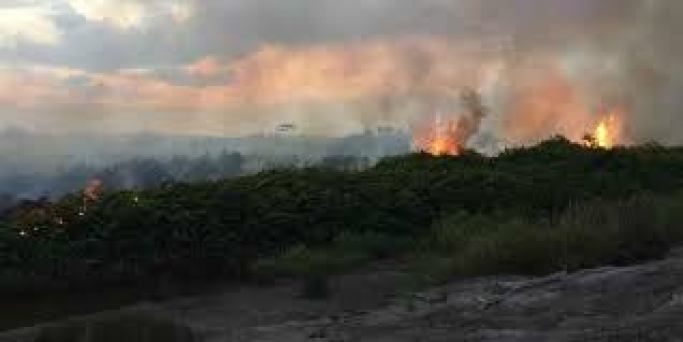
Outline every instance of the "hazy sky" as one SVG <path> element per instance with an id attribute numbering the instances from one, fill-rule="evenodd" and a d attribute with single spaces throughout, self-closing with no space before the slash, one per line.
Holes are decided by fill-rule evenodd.
<path id="1" fill-rule="evenodd" d="M 282 123 L 297 123 L 305 132 L 340 134 L 376 124 L 405 124 L 427 111 L 446 106 L 447 99 L 459 86 L 479 89 L 500 113 L 491 125 L 502 128 L 522 92 L 538 86 L 517 86 L 519 77 L 531 82 L 560 73 L 587 93 L 601 92 L 597 102 L 627 102 L 633 113 L 656 107 L 666 125 L 654 125 L 635 113 L 633 121 L 646 126 L 633 134 L 644 138 L 657 137 L 671 140 L 673 133 L 666 130 L 679 118 L 670 108 L 678 108 L 679 50 L 672 43 L 682 7 L 674 0 L 240 0 L 3 0 L 0 4 L 0 127 L 19 126 L 41 131 L 163 132 L 232 135 L 263 131 Z M 631 101 L 632 87 L 623 85 L 632 81 L 661 83 L 657 108 L 653 103 L 652 84 L 647 83 L 646 101 Z M 573 120 L 544 125 L 566 130 Z M 560 103 L 558 107 L 575 109 L 573 104 Z M 676 75 L 662 82 L 661 74 Z"/>

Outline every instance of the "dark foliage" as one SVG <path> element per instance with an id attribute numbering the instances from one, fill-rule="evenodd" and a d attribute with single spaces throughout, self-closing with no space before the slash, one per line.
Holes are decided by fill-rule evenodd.
<path id="1" fill-rule="evenodd" d="M 38 210 L 14 211 L 0 229 L 0 267 L 5 273 L 65 279 L 71 282 L 95 282 L 166 277 L 192 279 L 220 276 L 243 278 L 256 260 L 282 253 L 294 245 L 315 246 L 330 244 L 343 236 L 425 237 L 436 221 L 455 213 L 536 219 L 555 216 L 575 203 L 598 199 L 607 200 L 625 199 L 643 193 L 665 194 L 680 189 L 683 184 L 683 151 L 652 146 L 608 150 L 584 148 L 557 137 L 534 147 L 510 150 L 493 159 L 470 152 L 460 157 L 436 157 L 420 154 L 387 159 L 364 171 L 337 171 L 327 168 L 276 170 L 249 176 L 193 184 L 166 182 L 145 191 L 118 191 L 108 193 L 84 209 L 82 195 L 76 194 L 67 196 Z M 648 246 L 623 246 L 646 258 L 653 255 Z M 642 237 L 666 246 L 654 236 L 646 234 Z M 643 234 L 643 230 L 634 230 L 631 234 Z"/>

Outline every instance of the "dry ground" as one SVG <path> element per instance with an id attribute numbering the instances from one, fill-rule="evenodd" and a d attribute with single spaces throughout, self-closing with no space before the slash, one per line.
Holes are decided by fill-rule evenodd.
<path id="1" fill-rule="evenodd" d="M 384 267 L 334 279 L 332 285 L 332 297 L 324 302 L 300 299 L 298 284 L 231 289 L 221 294 L 189 298 L 162 303 L 142 304 L 127 311 L 153 312 L 192 328 L 198 341 L 210 342 L 323 341 L 413 342 L 421 341 L 683 341 L 683 253 L 678 252 L 665 260 L 631 267 L 593 269 L 574 274 L 558 274 L 541 278 L 509 277 L 494 277 L 469 280 L 410 294 L 405 291 L 411 277 L 399 272 L 386 271 Z M 38 328 L 27 328 L 0 335 L 0 342 L 33 341 Z M 120 311 L 71 320 L 72 324 L 87 324 L 102 317 L 117 316 Z"/>

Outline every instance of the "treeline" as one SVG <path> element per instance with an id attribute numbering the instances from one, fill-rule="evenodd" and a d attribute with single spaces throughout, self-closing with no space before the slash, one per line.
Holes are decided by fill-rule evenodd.
<path id="1" fill-rule="evenodd" d="M 238 153 L 229 153 L 225 152 L 216 156 L 207 155 L 196 158 L 183 157 L 179 156 L 167 159 L 137 158 L 112 164 L 104 167 L 95 167 L 84 164 L 78 164 L 46 174 L 18 173 L 4 176 L 0 181 L 0 213 L 24 202 L 41 201 L 81 190 L 88 180 L 99 179 L 107 189 L 116 190 L 154 187 L 171 180 L 193 182 L 238 176 L 244 173 L 247 158 Z"/>
<path id="2" fill-rule="evenodd" d="M 370 165 L 370 160 L 364 157 L 340 155 L 333 155 L 317 160 L 306 160 L 296 156 L 246 156 L 236 152 L 224 152 L 215 156 L 207 155 L 196 157 L 178 156 L 166 159 L 150 158 L 136 158 L 103 167 L 96 167 L 80 164 L 58 170 L 54 173 L 44 174 L 17 173 L 0 178 L 0 214 L 18 206 L 24 206 L 59 197 L 69 193 L 80 191 L 90 179 L 99 179 L 107 190 L 143 189 L 155 187 L 168 182 L 194 182 L 209 181 L 239 176 L 263 170 L 282 168 L 297 168 L 314 165 L 339 170 L 354 170 L 366 168 Z"/>
<path id="3" fill-rule="evenodd" d="M 435 157 L 422 153 L 386 159 L 368 169 L 339 171 L 329 167 L 295 168 L 267 171 L 252 175 L 197 183 L 168 181 L 146 190 L 106 191 L 91 204 L 79 193 L 12 212 L 0 228 L 0 269 L 11 279 L 34 278 L 75 282 L 98 282 L 166 276 L 186 279 L 219 276 L 242 278 L 247 276 L 257 260 L 282 253 L 294 246 L 324 246 L 338 240 L 340 236 L 384 236 L 417 239 L 427 236 L 442 219 L 456 215 L 552 220 L 574 204 L 598 200 L 615 201 L 648 194 L 671 194 L 683 188 L 683 150 L 653 146 L 626 147 L 609 150 L 587 148 L 557 137 L 533 147 L 512 149 L 492 158 L 469 152 L 459 157 Z"/>
<path id="4" fill-rule="evenodd" d="M 405 132 L 388 127 L 379 127 L 362 133 L 341 137 L 304 136 L 292 131 L 231 138 L 153 134 L 115 135 L 101 135 L 79 134 L 57 135 L 36 133 L 15 129 L 0 130 L 0 210 L 22 199 L 54 198 L 79 189 L 88 179 L 104 173 L 115 174 L 112 189 L 118 189 L 117 183 L 151 186 L 165 180 L 169 175 L 176 181 L 196 181 L 209 180 L 232 175 L 236 166 L 232 158 L 237 154 L 241 155 L 243 174 L 285 166 L 299 167 L 331 159 L 350 158 L 375 161 L 383 157 L 408 153 L 411 149 L 411 136 Z"/>

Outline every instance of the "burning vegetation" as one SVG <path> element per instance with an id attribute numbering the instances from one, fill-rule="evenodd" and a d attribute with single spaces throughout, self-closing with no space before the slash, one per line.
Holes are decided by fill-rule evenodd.
<path id="1" fill-rule="evenodd" d="M 601 116 L 597 123 L 593 132 L 584 136 L 584 144 L 589 147 L 608 149 L 614 148 L 616 146 L 625 143 L 623 119 L 623 109 L 618 107 Z"/>
<path id="2" fill-rule="evenodd" d="M 459 121 L 450 119 L 444 123 L 442 118 L 438 117 L 434 122 L 419 129 L 414 138 L 414 145 L 416 149 L 433 155 L 457 155 L 461 154 L 464 144 L 458 130 Z"/>
<path id="3" fill-rule="evenodd" d="M 546 103 L 547 99 L 543 99 L 543 105 L 531 99 L 534 104 L 529 107 L 533 109 L 524 116 L 517 116 L 517 120 L 512 125 L 517 129 L 526 130 L 529 126 L 534 127 L 533 134 L 546 138 L 555 135 L 567 136 L 572 141 L 581 142 L 588 147 L 610 149 L 626 143 L 625 124 L 625 117 L 626 109 L 622 106 L 615 106 L 610 109 L 596 114 L 584 109 L 584 105 L 570 96 L 556 106 Z M 478 92 L 468 89 L 462 93 L 460 98 L 461 114 L 444 115 L 440 111 L 427 122 L 417 125 L 413 132 L 413 149 L 437 156 L 458 156 L 470 146 L 472 138 L 480 133 L 483 119 L 487 116 L 488 112 Z M 557 107 L 559 115 L 548 115 Z M 582 137 L 579 132 L 585 133 Z M 541 132 L 545 132 L 545 136 Z"/>
<path id="4" fill-rule="evenodd" d="M 438 113 L 434 121 L 420 126 L 414 131 L 413 143 L 414 149 L 434 155 L 449 155 L 456 156 L 461 154 L 467 146 L 468 141 L 478 132 L 482 121 L 486 115 L 486 109 L 482 103 L 480 96 L 475 90 L 467 89 L 461 94 L 460 101 L 465 113 L 460 115 L 444 118 Z"/>
<path id="5" fill-rule="evenodd" d="M 615 110 L 601 119 L 595 131 L 595 137 L 597 146 L 604 148 L 612 148 L 617 145 L 623 143 L 623 128 L 621 110 Z"/>
<path id="6" fill-rule="evenodd" d="M 478 133 L 481 122 L 485 115 L 485 109 L 477 99 L 476 93 L 470 93 L 470 111 L 464 115 L 445 117 L 440 114 L 436 115 L 431 122 L 419 126 L 414 130 L 413 145 L 415 150 L 438 156 L 458 156 L 466 149 L 471 138 Z M 589 147 L 609 149 L 625 143 L 623 116 L 623 109 L 618 107 L 607 113 L 600 115 L 594 129 L 583 137 L 583 143 Z"/>
<path id="7" fill-rule="evenodd" d="M 329 249 L 327 241 L 354 241 L 343 246 L 358 246 L 357 239 L 372 239 L 368 246 L 381 246 L 380 255 L 404 239 L 423 250 L 422 239 L 432 232 L 441 238 L 451 236 L 429 228 L 440 229 L 444 213 L 459 223 L 470 212 L 478 228 L 483 214 L 501 218 L 501 213 L 518 220 L 550 217 L 583 200 L 618 200 L 655 191 L 674 194 L 683 179 L 682 154 L 680 149 L 625 148 L 618 153 L 587 147 L 557 138 L 534 147 L 514 148 L 492 158 L 469 158 L 466 164 L 455 158 L 432 158 L 416 155 L 387 159 L 375 166 L 358 172 L 340 172 L 323 169 L 275 170 L 248 176 L 194 184 L 173 183 L 151 190 L 91 192 L 93 201 L 84 216 L 79 215 L 85 191 L 62 198 L 54 202 L 38 203 L 0 222 L 0 252 L 5 256 L 3 268 L 14 274 L 54 274 L 67 281 L 110 281 L 119 277 L 132 281 L 139 275 L 166 270 L 177 277 L 240 276 L 257 265 L 261 256 L 271 256 L 303 245 Z M 496 268 L 510 266 L 507 244 L 502 244 L 492 269 L 475 269 L 476 272 L 520 271 L 539 272 L 563 270 L 569 260 L 579 267 L 624 261 L 625 250 L 633 251 L 628 260 L 643 260 L 643 248 L 665 252 L 673 238 L 661 238 L 659 229 L 652 231 L 653 235 L 632 234 L 633 230 L 603 229 L 605 220 L 599 219 L 592 225 L 578 225 L 575 230 L 538 229 L 534 226 L 521 230 L 508 222 L 492 223 L 489 232 L 501 232 L 495 243 L 530 238 L 531 248 L 515 247 L 515 251 L 545 252 L 523 260 L 538 260 L 538 264 L 514 263 L 526 269 Z M 589 235 L 576 241 L 594 241 L 588 251 L 578 244 L 566 260 L 554 250 L 566 246 L 567 237 Z M 453 126 L 451 134 L 475 124 L 466 119 L 479 116 L 469 112 Z M 473 251 L 458 240 L 458 248 L 445 248 L 450 251 Z M 548 232 L 539 239 L 526 233 Z M 454 229 L 468 229 L 475 226 L 468 223 Z M 466 133 L 453 146 L 466 142 Z M 485 245 L 474 245 L 491 251 L 487 241 Z M 592 221 L 595 213 L 589 210 L 588 215 Z M 549 241 L 555 241 L 550 249 L 545 244 Z M 502 227 L 515 227 L 504 233 Z M 624 222 L 642 222 L 626 218 Z M 625 213 L 634 213 L 630 206 Z M 641 208 L 639 201 L 633 208 Z"/>

